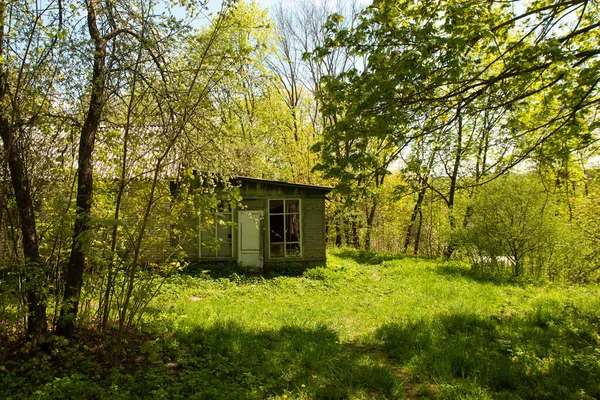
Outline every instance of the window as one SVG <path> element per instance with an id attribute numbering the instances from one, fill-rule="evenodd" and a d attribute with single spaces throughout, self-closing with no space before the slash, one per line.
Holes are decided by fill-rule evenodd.
<path id="1" fill-rule="evenodd" d="M 300 211 L 300 200 L 297 199 L 293 200 L 269 200 L 269 240 L 270 258 L 301 257 L 301 234 Z"/>
<path id="2" fill-rule="evenodd" d="M 233 236 L 232 211 L 228 203 L 219 204 L 215 212 L 207 216 L 201 216 L 200 249 L 200 256 L 203 258 L 232 258 L 232 238 Z"/>

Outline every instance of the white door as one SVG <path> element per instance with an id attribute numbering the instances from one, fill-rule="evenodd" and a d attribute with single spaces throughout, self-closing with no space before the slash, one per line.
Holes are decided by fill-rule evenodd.
<path id="1" fill-rule="evenodd" d="M 238 244 L 238 265 L 245 267 L 255 267 L 262 268 L 263 264 L 262 249 L 262 234 L 261 229 L 263 217 L 263 211 L 238 211 L 238 233 L 239 239 Z"/>

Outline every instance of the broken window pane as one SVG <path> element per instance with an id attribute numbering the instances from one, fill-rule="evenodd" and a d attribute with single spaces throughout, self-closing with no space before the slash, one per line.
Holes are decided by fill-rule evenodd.
<path id="1" fill-rule="evenodd" d="M 294 200 L 269 200 L 269 218 L 270 230 L 269 234 L 270 244 L 270 258 L 289 257 L 301 257 L 301 236 L 300 232 L 301 228 L 300 213 L 300 200 L 296 199 Z"/>
<path id="2" fill-rule="evenodd" d="M 278 213 L 284 213 L 284 201 L 282 200 L 271 200 L 270 203 L 270 212 L 271 214 Z"/>
<path id="3" fill-rule="evenodd" d="M 284 215 L 270 215 L 270 242 L 284 242 Z"/>
<path id="4" fill-rule="evenodd" d="M 287 214 L 286 217 L 286 242 L 296 242 L 300 241 L 300 221 L 299 214 Z"/>
<path id="5" fill-rule="evenodd" d="M 283 257 L 285 256 L 284 251 L 284 244 L 271 244 L 270 247 L 270 256 L 273 258 L 279 257 Z"/>

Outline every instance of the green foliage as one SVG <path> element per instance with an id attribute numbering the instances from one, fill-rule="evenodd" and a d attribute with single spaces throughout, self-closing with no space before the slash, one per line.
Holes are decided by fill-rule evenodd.
<path id="1" fill-rule="evenodd" d="M 594 262 L 597 252 L 593 236 L 587 234 L 574 218 L 580 219 L 581 209 L 573 211 L 571 220 L 560 203 L 561 196 L 550 193 L 541 180 L 531 175 L 510 175 L 485 185 L 473 199 L 472 212 L 465 227 L 458 233 L 462 246 L 473 263 L 474 268 L 486 273 L 502 273 L 510 268 L 514 276 L 525 275 L 535 279 L 564 280 L 579 282 L 597 279 L 597 267 Z M 585 201 L 585 197 L 580 197 L 577 201 Z"/>
<path id="2" fill-rule="evenodd" d="M 485 186 L 474 200 L 473 213 L 465 230 L 463 241 L 475 263 L 483 265 L 487 263 L 493 265 L 500 263 L 499 259 L 508 259 L 514 268 L 514 274 L 518 276 L 523 274 L 527 258 L 531 259 L 535 255 L 539 254 L 550 245 L 554 233 L 549 216 L 554 214 L 554 207 L 546 192 L 539 182 L 534 179 L 516 176 L 498 179 Z"/>
<path id="3" fill-rule="evenodd" d="M 14 191 L 3 184 L 0 196 L 0 225 L 11 241 L 1 248 L 11 262 L 0 268 L 0 362 L 2 395 L 11 398 L 189 398 L 194 397 L 295 398 L 502 397 L 541 398 L 598 397 L 598 287 L 556 288 L 554 282 L 588 283 L 600 279 L 600 209 L 595 171 L 586 170 L 597 149 L 598 61 L 598 3 L 531 1 L 521 17 L 508 3 L 478 1 L 421 3 L 385 0 L 373 2 L 357 19 L 340 11 L 324 22 L 323 10 L 305 7 L 294 28 L 274 30 L 265 10 L 245 1 L 228 1 L 206 27 L 196 30 L 169 13 L 154 13 L 154 2 L 96 1 L 100 26 L 116 28 L 109 41 L 105 106 L 94 154 L 96 173 L 91 221 L 93 228 L 79 237 L 88 262 L 77 321 L 80 327 L 98 326 L 106 335 L 99 344 L 118 351 L 99 351 L 86 343 L 87 333 L 71 342 L 50 337 L 36 347 L 23 341 L 28 290 L 48 299 L 50 322 L 58 313 L 73 229 L 76 152 L 75 132 L 81 128 L 90 94 L 90 42 L 78 25 L 86 8 L 70 0 L 38 10 L 30 0 L 0 1 L 4 32 L 0 62 L 3 156 L 18 148 L 33 205 L 41 262 L 24 261 L 18 244 L 22 239 Z M 190 184 L 194 169 L 218 176 L 241 174 L 311 183 L 329 179 L 338 184 L 329 204 L 329 237 L 339 245 L 407 251 L 437 257 L 458 238 L 474 266 L 342 248 L 326 266 L 303 271 L 283 271 L 271 264 L 270 279 L 244 276 L 239 270 L 215 267 L 192 276 L 170 273 L 185 268 L 184 255 L 196 251 L 200 230 L 234 223 L 200 216 L 219 210 L 213 183 L 200 189 Z M 544 180 L 514 176 L 483 184 L 524 160 L 531 159 Z M 173 1 L 197 17 L 205 2 Z M 181 191 L 174 199 L 166 180 L 176 179 Z M 126 328 L 144 328 L 140 337 L 129 338 Z M 301 68 L 290 56 L 305 52 Z M 234 190 L 227 201 L 231 207 L 240 201 Z M 295 50 L 276 54 L 277 43 Z M 2 181 L 10 181 L 5 156 Z M 275 71 L 275 59 L 289 69 Z M 389 176 L 399 166 L 402 175 Z"/>
<path id="4" fill-rule="evenodd" d="M 447 205 L 448 232 L 439 232 L 446 256 L 451 256 L 455 247 L 454 232 L 461 224 L 457 217 L 458 195 L 464 191 L 463 199 L 489 179 L 505 173 L 524 160 L 532 160 L 542 171 L 556 174 L 558 183 L 572 182 L 575 162 L 587 166 L 591 155 L 596 154 L 598 87 L 598 50 L 589 46 L 598 39 L 598 6 L 585 3 L 531 1 L 513 9 L 508 3 L 477 1 L 420 3 L 382 0 L 366 6 L 352 26 L 343 26 L 339 15 L 333 14 L 326 25 L 327 40 L 310 55 L 319 61 L 336 51 L 344 50 L 363 59 L 347 70 L 324 75 L 319 95 L 323 116 L 332 120 L 314 149 L 322 155 L 317 169 L 336 181 L 339 192 L 347 199 L 343 206 L 350 210 L 353 201 L 377 198 L 373 188 L 401 158 L 404 177 L 415 193 L 432 192 Z M 405 243 L 409 244 L 417 218 L 411 218 Z M 423 218 L 419 216 L 417 225 L 422 226 Z"/>

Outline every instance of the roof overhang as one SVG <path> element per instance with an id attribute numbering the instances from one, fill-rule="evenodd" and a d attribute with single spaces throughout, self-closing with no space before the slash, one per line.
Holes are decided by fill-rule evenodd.
<path id="1" fill-rule="evenodd" d="M 323 186 L 307 184 L 302 184 L 282 181 L 270 180 L 259 178 L 254 178 L 242 176 L 235 176 L 232 180 L 260 183 L 270 184 L 291 187 L 307 189 L 321 191 L 325 194 L 330 192 L 335 188 L 328 186 Z"/>

